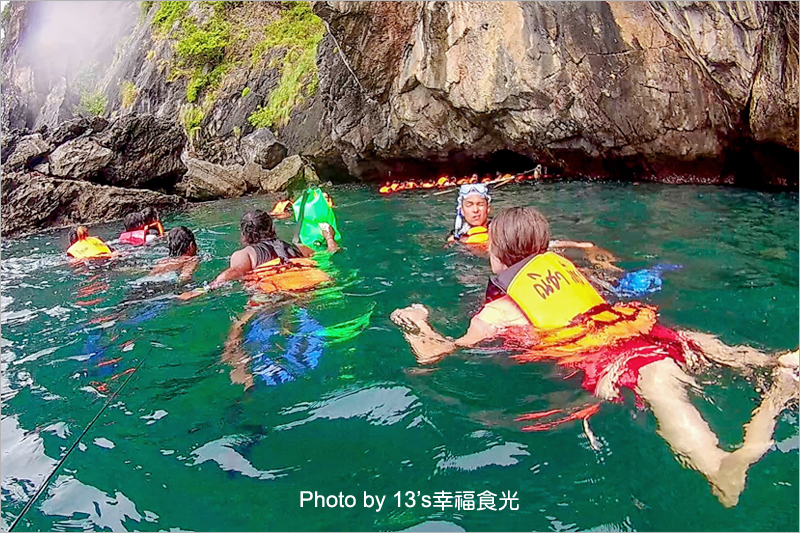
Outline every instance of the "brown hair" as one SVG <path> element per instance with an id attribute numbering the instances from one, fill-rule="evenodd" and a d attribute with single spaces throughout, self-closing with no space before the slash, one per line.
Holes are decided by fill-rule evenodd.
<path id="1" fill-rule="evenodd" d="M 88 229 L 84 226 L 78 226 L 76 229 L 76 234 L 77 240 L 82 240 L 88 238 L 89 234 L 88 233 Z"/>
<path id="2" fill-rule="evenodd" d="M 529 256 L 544 253 L 548 249 L 550 237 L 550 230 L 548 221 L 540 212 L 532 208 L 516 207 L 504 211 L 494 218 L 489 227 L 489 251 L 506 266 L 511 266 Z"/>

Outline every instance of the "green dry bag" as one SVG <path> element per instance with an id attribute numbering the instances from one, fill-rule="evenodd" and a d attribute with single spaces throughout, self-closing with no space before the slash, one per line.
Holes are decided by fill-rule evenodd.
<path id="1" fill-rule="evenodd" d="M 338 230 L 334 213 L 328 204 L 320 188 L 310 188 L 304 192 L 306 196 L 304 213 L 299 232 L 299 241 L 306 246 L 319 249 L 327 246 L 319 226 L 320 223 L 328 223 L 333 229 L 337 243 L 342 237 Z M 303 194 L 293 202 L 294 217 L 296 221 L 300 219 L 300 210 L 303 203 Z"/>

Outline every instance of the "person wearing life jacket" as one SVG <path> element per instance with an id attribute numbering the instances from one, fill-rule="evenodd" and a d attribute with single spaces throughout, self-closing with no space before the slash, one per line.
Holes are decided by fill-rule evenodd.
<path id="1" fill-rule="evenodd" d="M 269 214 L 274 218 L 281 219 L 286 219 L 293 216 L 293 212 L 294 204 L 290 198 L 288 193 L 284 193 L 279 201 L 275 205 Z M 329 208 L 333 209 L 334 205 L 332 200 L 327 192 L 322 192 L 323 196 Z M 298 202 L 300 199 L 294 201 Z"/>
<path id="2" fill-rule="evenodd" d="M 489 253 L 493 282 L 503 294 L 487 303 L 473 318 L 465 335 L 457 339 L 446 338 L 434 331 L 428 321 L 429 311 L 419 303 L 392 313 L 391 318 L 401 329 L 419 364 L 432 364 L 459 348 L 474 346 L 488 339 L 498 338 L 524 352 L 512 357 L 521 362 L 553 360 L 561 366 L 584 372 L 583 387 L 601 399 L 620 400 L 619 387 L 629 388 L 651 409 L 658 422 L 658 432 L 678 455 L 707 478 L 715 495 L 724 506 L 734 506 L 744 488 L 747 469 L 769 450 L 777 417 L 788 404 L 798 398 L 798 351 L 773 358 L 748 347 L 729 347 L 707 334 L 672 330 L 656 322 L 656 308 L 636 302 L 609 305 L 570 261 L 549 251 L 549 224 L 543 215 L 531 208 L 512 208 L 496 217 L 489 229 Z M 688 386 L 699 388 L 689 373 L 712 361 L 735 368 L 762 366 L 773 368 L 773 383 L 745 429 L 743 447 L 731 452 L 719 448 L 718 439 L 686 395 Z M 585 418 L 598 409 L 596 404 L 565 419 Z M 533 420 L 552 415 L 555 410 L 522 416 L 517 420 Z M 537 424 L 522 429 L 538 431 L 549 426 Z"/>
<path id="3" fill-rule="evenodd" d="M 197 254 L 198 250 L 194 234 L 190 229 L 185 226 L 178 226 L 170 230 L 167 235 L 167 243 L 169 251 L 169 257 L 161 260 L 156 265 L 150 272 L 149 276 L 157 276 L 165 274 L 169 272 L 179 272 L 178 281 L 183 282 L 189 281 L 200 262 L 200 258 Z"/>
<path id="4" fill-rule="evenodd" d="M 458 242 L 462 244 L 470 245 L 478 250 L 485 250 L 488 242 L 488 228 L 490 223 L 489 216 L 491 212 L 491 196 L 487 185 L 478 183 L 460 185 L 456 207 L 454 228 L 448 237 L 447 243 Z M 573 248 L 587 249 L 587 255 L 591 263 L 601 265 L 593 259 L 599 255 L 603 260 L 608 261 L 607 257 L 613 258 L 610 253 L 600 249 L 590 242 L 580 242 L 569 240 L 552 240 L 549 246 L 554 249 Z M 472 177 L 477 180 L 477 174 Z"/>
<path id="5" fill-rule="evenodd" d="M 128 214 L 124 219 L 125 227 L 125 231 L 119 236 L 119 242 L 123 244 L 129 244 L 135 246 L 141 246 L 151 242 L 164 235 L 164 230 L 158 213 L 156 209 L 152 207 L 147 207 L 141 211 Z"/>
<path id="6" fill-rule="evenodd" d="M 266 292 L 278 290 L 303 290 L 319 284 L 326 275 L 316 267 L 314 261 L 308 258 L 314 254 L 313 250 L 303 245 L 296 246 L 278 238 L 270 215 L 260 210 L 244 213 L 240 223 L 241 241 L 246 246 L 232 254 L 229 268 L 222 272 L 209 286 L 214 289 L 231 280 L 244 280 L 247 284 Z M 339 249 L 330 227 L 325 226 L 323 230 L 328 252 L 334 252 Z"/>
<path id="7" fill-rule="evenodd" d="M 69 237 L 70 245 L 66 252 L 69 257 L 76 260 L 89 259 L 99 259 L 112 257 L 113 252 L 100 238 L 89 236 L 88 229 L 84 226 L 79 226 L 71 231 Z"/>

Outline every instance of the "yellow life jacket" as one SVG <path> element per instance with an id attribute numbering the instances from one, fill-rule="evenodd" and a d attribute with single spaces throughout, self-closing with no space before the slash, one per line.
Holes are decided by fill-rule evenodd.
<path id="1" fill-rule="evenodd" d="M 272 215 L 276 215 L 284 213 L 289 206 L 290 206 L 291 202 L 290 200 L 284 200 L 286 201 L 281 201 L 276 204 L 273 209 L 269 214 Z"/>
<path id="2" fill-rule="evenodd" d="M 67 253 L 70 256 L 76 259 L 81 259 L 101 257 L 108 257 L 111 255 L 111 251 L 105 243 L 98 238 L 91 236 L 76 242 L 68 248 Z"/>
<path id="3" fill-rule="evenodd" d="M 593 309 L 606 303 L 602 296 L 596 291 L 575 265 L 568 260 L 552 252 L 546 253 L 528 258 L 514 265 L 496 277 L 493 282 L 514 300 L 534 326 L 540 330 L 553 330 L 568 327 L 575 318 Z"/>
<path id="4" fill-rule="evenodd" d="M 484 226 L 475 226 L 469 230 L 460 238 L 460 242 L 467 244 L 483 244 L 488 242 L 488 228 Z"/>
<path id="5" fill-rule="evenodd" d="M 318 268 L 313 260 L 304 258 L 293 258 L 282 262 L 280 258 L 276 258 L 260 265 L 245 277 L 246 284 L 265 293 L 280 291 L 286 291 L 297 292 L 309 290 L 330 280 L 326 273 Z"/>

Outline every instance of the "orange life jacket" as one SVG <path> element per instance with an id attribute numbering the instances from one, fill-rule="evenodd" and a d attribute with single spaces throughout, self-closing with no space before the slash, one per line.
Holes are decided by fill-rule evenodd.
<path id="1" fill-rule="evenodd" d="M 70 256 L 76 259 L 98 258 L 111 257 L 111 251 L 105 243 L 99 238 L 90 236 L 84 239 L 77 241 L 68 248 L 67 253 Z"/>
<path id="2" fill-rule="evenodd" d="M 289 292 L 303 292 L 314 288 L 330 280 L 327 274 L 318 268 L 313 260 L 305 258 L 293 258 L 286 260 L 276 258 L 260 265 L 245 276 L 244 280 L 247 286 L 268 293 L 280 291 Z"/>

